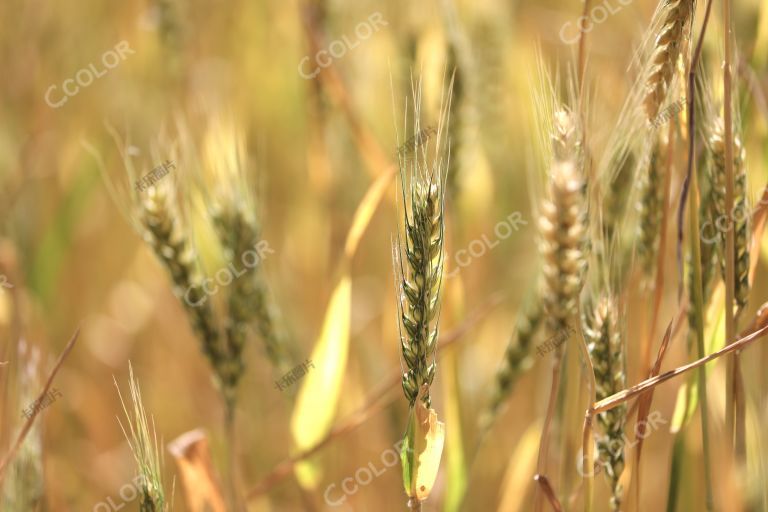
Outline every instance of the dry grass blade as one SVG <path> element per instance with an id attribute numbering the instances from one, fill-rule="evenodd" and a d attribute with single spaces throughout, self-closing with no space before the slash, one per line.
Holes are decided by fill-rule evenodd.
<path id="1" fill-rule="evenodd" d="M 562 508 L 557 497 L 555 492 L 546 476 L 539 474 L 534 475 L 534 480 L 538 483 L 548 501 L 555 512 L 561 512 Z"/>
<path id="2" fill-rule="evenodd" d="M 740 338 L 733 343 L 718 351 L 655 377 L 645 380 L 625 390 L 624 390 L 594 404 L 593 409 L 597 413 L 611 409 L 636 396 L 647 392 L 659 384 L 697 368 L 724 355 L 730 354 L 744 349 L 750 344 L 764 335 L 768 332 L 768 326 L 764 326 L 759 329 L 752 332 L 748 335 Z"/>
<path id="3" fill-rule="evenodd" d="M 34 408 L 32 413 L 25 423 L 8 453 L 3 458 L 0 462 L 0 484 L 3 481 L 8 464 L 12 461 L 27 434 L 31 428 L 40 410 L 39 408 Z M 47 394 L 54 379 L 63 362 L 74 346 L 80 332 L 79 326 L 60 355 L 43 388 L 37 399 L 39 402 Z"/>

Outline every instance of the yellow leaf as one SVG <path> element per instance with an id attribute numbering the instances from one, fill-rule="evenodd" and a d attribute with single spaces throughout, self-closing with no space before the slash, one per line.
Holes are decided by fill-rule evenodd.
<path id="1" fill-rule="evenodd" d="M 416 400 L 415 411 L 412 410 L 409 420 L 409 427 L 406 441 L 403 448 L 404 475 L 407 475 L 410 484 L 406 491 L 409 497 L 422 501 L 427 499 L 434 485 L 438 472 L 445 439 L 445 428 L 444 423 L 437 421 L 437 415 L 434 409 L 427 409 L 421 399 L 428 386 L 423 385 Z"/>
<path id="2" fill-rule="evenodd" d="M 509 459 L 502 486 L 503 492 L 498 510 L 500 512 L 519 512 L 524 510 L 523 506 L 527 493 L 531 490 L 534 483 L 532 476 L 535 472 L 541 429 L 541 423 L 537 422 L 529 427 L 520 439 L 514 452 Z"/>
<path id="3" fill-rule="evenodd" d="M 291 430 L 296 448 L 301 451 L 312 447 L 324 437 L 332 426 L 335 416 L 347 361 L 349 342 L 351 298 L 351 280 L 348 274 L 344 274 L 335 289 L 330 300 L 321 332 L 311 356 L 311 360 L 315 366 L 306 376 L 299 391 L 291 422 Z M 315 487 L 317 477 L 307 464 L 297 466 L 297 475 L 304 486 Z"/>
<path id="4" fill-rule="evenodd" d="M 359 241 L 368 225 L 372 216 L 386 191 L 390 181 L 395 176 L 395 169 L 390 169 L 377 178 L 375 182 L 371 185 L 359 205 L 354 216 L 352 225 L 348 233 L 345 245 L 345 257 L 350 260 L 356 251 Z"/>

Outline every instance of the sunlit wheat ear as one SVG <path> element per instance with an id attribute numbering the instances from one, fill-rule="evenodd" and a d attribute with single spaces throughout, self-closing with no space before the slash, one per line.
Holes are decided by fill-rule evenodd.
<path id="1" fill-rule="evenodd" d="M 677 65 L 677 60 L 685 40 L 688 36 L 695 8 L 695 0 L 663 0 L 662 10 L 663 18 L 660 29 L 655 41 L 645 82 L 645 89 L 643 102 L 648 121 L 655 121 L 660 109 L 666 98 L 668 89 Z"/>
<path id="2" fill-rule="evenodd" d="M 114 380 L 127 422 L 128 431 L 118 417 L 119 423 L 128 443 L 137 465 L 140 481 L 138 486 L 141 491 L 140 512 L 164 512 L 168 510 L 162 480 L 162 470 L 163 458 L 160 453 L 153 419 L 150 432 L 150 425 L 143 405 L 140 388 L 129 362 L 129 387 L 131 396 L 132 408 L 130 413 L 123 398 L 116 380 Z"/>
<path id="3" fill-rule="evenodd" d="M 656 265 L 656 258 L 659 246 L 659 239 L 664 201 L 663 156 L 662 157 L 663 147 L 658 139 L 653 146 L 645 172 L 641 178 L 641 191 L 637 206 L 639 212 L 638 237 L 636 245 L 642 273 L 645 277 L 650 277 Z"/>
<path id="4" fill-rule="evenodd" d="M 539 251 L 543 261 L 543 269 L 542 298 L 549 328 L 554 331 L 558 331 L 566 327 L 568 318 L 576 312 L 579 293 L 583 285 L 584 275 L 587 266 L 585 252 L 586 220 L 585 200 L 582 193 L 583 179 L 572 161 L 555 162 L 552 168 L 547 199 L 542 203 L 539 224 L 540 239 Z"/>
<path id="5" fill-rule="evenodd" d="M 543 317 L 540 299 L 536 294 L 532 296 L 526 301 L 518 312 L 515 329 L 511 339 L 506 349 L 502 363 L 495 376 L 495 383 L 489 408 L 481 419 L 481 426 L 486 427 L 492 423 L 505 400 L 506 400 L 520 375 L 531 365 L 531 344 Z"/>
<path id="6" fill-rule="evenodd" d="M 618 314 L 616 302 L 604 294 L 597 298 L 595 303 L 586 305 L 582 320 L 584 334 L 594 369 L 596 386 L 596 399 L 601 400 L 612 395 L 626 387 L 625 354 L 621 335 L 618 325 Z M 625 465 L 624 446 L 624 428 L 626 420 L 626 404 L 597 415 L 597 423 L 604 435 L 597 439 L 598 453 L 606 470 L 605 474 L 612 488 L 611 510 L 616 511 L 620 510 L 622 490 L 619 481 Z"/>
<path id="7" fill-rule="evenodd" d="M 731 224 L 734 230 L 735 250 L 735 299 L 739 310 L 746 305 L 749 293 L 749 246 L 750 242 L 749 219 L 750 215 L 746 192 L 746 152 L 737 130 L 734 129 L 733 149 L 734 191 L 734 212 L 726 212 L 725 203 L 726 178 L 725 161 L 724 125 L 723 118 L 716 118 L 713 123 L 709 141 L 712 163 L 712 173 L 713 215 L 720 238 L 720 259 L 721 276 L 725 274 L 725 257 L 723 253 L 725 245 L 725 229 L 729 229 Z"/>

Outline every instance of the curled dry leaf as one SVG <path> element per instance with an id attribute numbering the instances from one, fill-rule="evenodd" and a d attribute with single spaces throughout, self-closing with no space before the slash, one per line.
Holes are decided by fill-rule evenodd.
<path id="1" fill-rule="evenodd" d="M 213 469 L 207 438 L 202 430 L 198 429 L 183 434 L 170 443 L 168 449 L 175 459 L 180 471 L 188 510 L 195 512 L 226 512 L 225 503 Z"/>

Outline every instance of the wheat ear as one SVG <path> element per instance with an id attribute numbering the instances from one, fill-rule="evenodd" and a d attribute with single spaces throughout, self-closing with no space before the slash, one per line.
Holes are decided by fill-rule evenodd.
<path id="1" fill-rule="evenodd" d="M 166 512 L 167 506 L 162 481 L 162 466 L 163 460 L 159 450 L 155 428 L 153 419 L 151 431 L 142 400 L 140 386 L 135 378 L 131 364 L 129 362 L 129 387 L 133 408 L 130 414 L 123 398 L 116 380 L 114 381 L 127 421 L 128 431 L 119 419 L 118 420 L 137 464 L 140 480 L 139 487 L 141 491 L 140 512 Z"/>
<path id="2" fill-rule="evenodd" d="M 144 237 L 168 271 L 174 286 L 174 292 L 182 303 L 200 340 L 203 353 L 209 359 L 221 390 L 227 403 L 233 403 L 238 374 L 238 370 L 230 364 L 230 358 L 222 345 L 218 329 L 215 323 L 213 309 L 202 287 L 195 254 L 187 236 L 177 219 L 178 215 L 164 186 L 150 188 L 141 201 L 140 221 L 145 230 Z"/>
<path id="3" fill-rule="evenodd" d="M 548 316 L 547 323 L 552 332 L 559 332 L 567 326 L 567 319 L 577 311 L 578 296 L 583 284 L 583 280 L 587 265 L 585 256 L 586 210 L 584 206 L 583 181 L 573 161 L 555 162 L 552 168 L 548 199 L 543 202 L 539 222 L 540 239 L 539 250 L 543 260 L 543 284 L 542 297 L 544 309 Z"/>
<path id="4" fill-rule="evenodd" d="M 402 355 L 407 367 L 402 379 L 403 390 L 412 407 L 422 385 L 430 386 L 434 378 L 436 366 L 434 360 L 438 331 L 439 299 L 444 260 L 443 243 L 443 205 L 442 184 L 437 176 L 424 176 L 415 171 L 410 179 L 408 200 L 404 189 L 402 198 L 410 204 L 404 215 L 404 242 L 396 253 L 400 276 L 399 292 L 400 330 L 400 340 Z M 428 389 L 423 398 L 426 408 L 432 407 Z"/>
<path id="5" fill-rule="evenodd" d="M 543 318 L 541 303 L 537 295 L 533 294 L 525 303 L 518 313 L 514 332 L 505 352 L 503 361 L 495 376 L 495 384 L 490 404 L 481 421 L 481 425 L 486 428 L 493 422 L 501 406 L 508 396 L 518 378 L 531 364 L 530 350 L 533 339 Z"/>
<path id="6" fill-rule="evenodd" d="M 749 248 L 750 241 L 748 204 L 746 192 L 746 168 L 745 164 L 746 152 L 738 132 L 734 130 L 733 151 L 734 187 L 734 207 L 733 212 L 727 212 L 725 205 L 725 182 L 726 178 L 725 159 L 724 124 L 722 118 L 717 118 L 713 123 L 709 141 L 712 163 L 712 191 L 713 199 L 712 204 L 713 210 L 712 215 L 715 220 L 715 228 L 721 230 L 718 219 L 727 219 L 728 225 L 727 229 L 734 229 L 735 251 L 735 299 L 737 307 L 741 309 L 746 305 L 749 293 L 749 265 L 750 261 Z M 725 257 L 721 254 L 720 260 L 721 276 L 725 274 Z M 725 233 L 719 230 L 721 239 L 724 247 Z"/>
<path id="7" fill-rule="evenodd" d="M 664 183 L 662 172 L 663 160 L 662 156 L 664 152 L 661 143 L 657 141 L 653 146 L 647 167 L 647 171 L 644 175 L 641 182 L 641 196 L 637 204 L 639 216 L 637 249 L 643 275 L 647 277 L 651 276 L 656 264 L 656 257 L 658 249 L 662 214 L 664 206 Z"/>
<path id="8" fill-rule="evenodd" d="M 687 36 L 687 30 L 692 20 L 695 4 L 695 0 L 665 0 L 661 8 L 664 13 L 660 31 L 656 39 L 650 60 L 649 70 L 645 83 L 645 90 L 643 102 L 648 120 L 652 122 L 656 119 L 660 108 L 667 96 L 667 91 L 676 68 L 678 57 L 684 41 Z"/>
<path id="9" fill-rule="evenodd" d="M 247 337 L 247 331 L 250 324 L 255 321 L 268 357 L 276 368 L 285 370 L 288 363 L 283 338 L 277 329 L 275 308 L 271 301 L 268 288 L 261 270 L 261 260 L 254 265 L 247 265 L 232 283 L 228 301 L 229 317 L 226 327 L 227 344 L 230 355 L 237 363 L 241 374 L 243 370 L 242 353 Z M 212 215 L 214 225 L 225 253 L 226 259 L 234 265 L 239 265 L 247 251 L 252 251 L 260 242 L 260 232 L 256 220 L 237 205 L 228 205 L 216 209 Z"/>
<path id="10" fill-rule="evenodd" d="M 618 326 L 618 314 L 616 302 L 605 295 L 601 295 L 593 307 L 587 307 L 582 319 L 583 329 L 594 370 L 597 400 L 601 400 L 621 390 L 626 387 L 625 356 L 621 335 Z M 606 476 L 612 488 L 611 510 L 616 511 L 620 510 L 622 490 L 619 481 L 625 465 L 623 429 L 626 421 L 626 405 L 622 403 L 619 407 L 597 414 L 597 422 L 604 434 L 597 442 L 598 453 L 606 470 Z"/>

